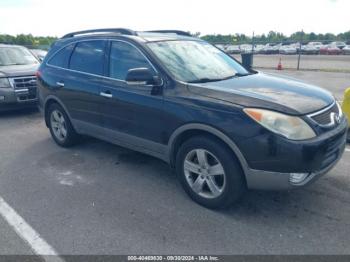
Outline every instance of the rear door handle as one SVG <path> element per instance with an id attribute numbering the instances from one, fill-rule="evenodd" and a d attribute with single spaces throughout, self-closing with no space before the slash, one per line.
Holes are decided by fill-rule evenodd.
<path id="1" fill-rule="evenodd" d="M 113 96 L 110 91 L 105 91 L 107 92 L 100 92 L 100 96 L 108 98 L 112 98 Z"/>
<path id="2" fill-rule="evenodd" d="M 56 85 L 60 87 L 64 87 L 66 85 L 62 82 L 56 82 Z"/>

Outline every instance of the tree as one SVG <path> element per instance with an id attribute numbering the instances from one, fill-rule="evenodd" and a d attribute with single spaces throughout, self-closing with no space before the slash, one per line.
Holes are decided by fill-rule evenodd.
<path id="1" fill-rule="evenodd" d="M 15 40 L 15 43 L 21 45 L 26 45 L 30 46 L 34 45 L 34 38 L 31 34 L 27 35 L 21 34 L 19 36 L 18 34 Z"/>
<path id="2" fill-rule="evenodd" d="M 0 43 L 12 44 L 16 44 L 21 45 L 33 47 L 42 46 L 48 48 L 53 42 L 57 40 L 57 38 L 55 37 L 45 36 L 47 37 L 42 36 L 36 37 L 30 34 L 28 35 L 20 34 L 16 36 L 13 36 L 5 34 L 4 35 L 0 35 Z"/>
<path id="3" fill-rule="evenodd" d="M 309 39 L 310 41 L 314 41 L 317 40 L 317 35 L 313 32 L 312 31 L 309 35 Z"/>

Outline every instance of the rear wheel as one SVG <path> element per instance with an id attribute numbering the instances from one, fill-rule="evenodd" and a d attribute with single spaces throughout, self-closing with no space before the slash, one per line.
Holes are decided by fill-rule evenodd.
<path id="1" fill-rule="evenodd" d="M 51 135 L 55 142 L 60 146 L 65 147 L 69 147 L 77 143 L 78 139 L 78 135 L 75 131 L 68 117 L 63 108 L 59 105 L 55 103 L 55 104 L 50 105 L 48 111 L 49 127 Z"/>
<path id="2" fill-rule="evenodd" d="M 176 169 L 179 180 L 187 193 L 193 200 L 202 205 L 209 208 L 222 208 L 230 205 L 237 201 L 246 189 L 244 176 L 240 166 L 236 158 L 230 150 L 221 142 L 213 138 L 203 136 L 190 139 L 181 146 L 178 152 L 176 160 Z"/>

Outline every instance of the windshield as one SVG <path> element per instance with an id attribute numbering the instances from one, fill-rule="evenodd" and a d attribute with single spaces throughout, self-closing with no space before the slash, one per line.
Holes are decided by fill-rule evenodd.
<path id="1" fill-rule="evenodd" d="M 163 41 L 161 42 L 153 42 L 148 44 L 148 45 L 155 55 L 160 59 L 163 64 L 171 73 L 176 79 L 185 82 L 202 82 L 217 81 L 240 75 L 246 75 L 250 73 L 229 56 L 223 52 L 208 43 L 199 41 Z"/>
<path id="2" fill-rule="evenodd" d="M 22 65 L 37 64 L 38 62 L 34 56 L 25 48 L 21 47 L 0 47 L 0 66 L 18 65 Z"/>

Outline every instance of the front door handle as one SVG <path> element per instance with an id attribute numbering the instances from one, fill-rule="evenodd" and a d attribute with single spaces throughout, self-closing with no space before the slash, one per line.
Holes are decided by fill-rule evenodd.
<path id="1" fill-rule="evenodd" d="M 56 85 L 59 87 L 64 87 L 64 83 L 62 82 L 56 82 Z"/>
<path id="2" fill-rule="evenodd" d="M 113 96 L 110 91 L 105 91 L 107 92 L 100 92 L 100 96 L 108 98 L 112 98 Z"/>

